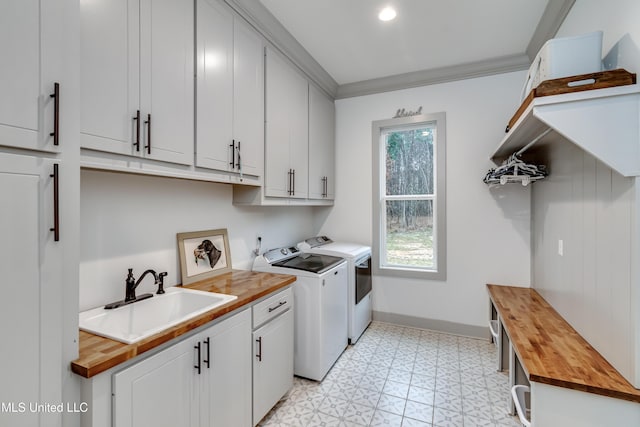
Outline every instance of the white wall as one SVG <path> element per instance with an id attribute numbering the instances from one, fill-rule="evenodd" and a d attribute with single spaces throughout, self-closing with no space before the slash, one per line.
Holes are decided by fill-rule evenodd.
<path id="1" fill-rule="evenodd" d="M 164 282 L 170 286 L 180 282 L 180 270 L 175 233 L 222 228 L 228 229 L 233 269 L 251 269 L 253 259 L 252 252 L 258 235 L 262 236 L 263 250 L 295 243 L 313 234 L 312 209 L 305 207 L 236 207 L 232 205 L 232 185 L 85 170 L 81 174 L 81 216 L 80 311 L 124 298 L 126 269 L 133 266 L 136 279 L 147 268 L 169 272 Z M 155 291 L 152 278 L 146 278 L 139 288 L 138 293 Z"/>
<path id="2" fill-rule="evenodd" d="M 636 217 L 637 191 L 635 179 L 623 177 L 569 142 L 557 141 L 546 154 L 551 172 L 549 179 L 536 185 L 533 192 L 533 285 L 561 315 L 624 376 L 637 386 L 640 357 L 636 347 L 639 338 L 634 299 L 636 284 L 632 275 L 637 261 L 632 259 Z M 640 55 L 636 49 L 640 40 L 640 2 L 633 0 L 617 0 L 604 3 L 594 0 L 578 0 L 560 29 L 558 36 L 571 36 L 597 30 L 603 30 L 603 55 L 620 39 L 624 45 L 619 60 L 624 67 L 633 72 L 640 72 Z M 558 242 L 562 238 L 564 245 L 564 256 L 558 256 Z"/>
<path id="3" fill-rule="evenodd" d="M 341 100 L 336 101 L 336 202 L 333 208 L 319 211 L 316 216 L 316 226 L 321 232 L 337 240 L 347 240 L 368 244 L 372 242 L 372 147 L 371 122 L 392 117 L 399 108 L 415 110 L 422 105 L 424 113 L 446 111 L 447 133 L 447 245 L 447 281 L 428 281 L 381 277 L 374 277 L 374 310 L 426 319 L 442 320 L 467 325 L 486 326 L 488 318 L 488 300 L 485 283 L 530 285 L 530 190 L 517 185 L 490 190 L 481 180 L 492 165 L 488 158 L 504 135 L 505 126 L 519 104 L 519 96 L 524 80 L 524 71 Z"/>
<path id="4" fill-rule="evenodd" d="M 577 0 L 557 33 L 557 37 L 574 36 L 597 30 L 603 30 L 603 55 L 607 54 L 614 44 L 626 37 L 637 48 L 640 42 L 640 26 L 637 19 L 640 15 L 640 3 L 636 0 L 611 0 L 604 2 L 600 0 Z M 620 58 L 622 65 L 631 72 L 636 72 L 640 71 L 639 57 L 637 53 L 633 55 L 625 51 L 626 57 Z"/>
<path id="5" fill-rule="evenodd" d="M 549 165 L 550 176 L 533 187 L 532 207 L 533 259 L 533 287 L 598 351 L 623 375 L 631 380 L 634 372 L 635 341 L 633 337 L 632 289 L 631 284 L 632 222 L 635 204 L 635 179 L 623 177 L 567 140 L 557 139 L 547 150 L 545 164 Z M 559 255 L 558 240 L 563 241 L 563 255 Z"/>

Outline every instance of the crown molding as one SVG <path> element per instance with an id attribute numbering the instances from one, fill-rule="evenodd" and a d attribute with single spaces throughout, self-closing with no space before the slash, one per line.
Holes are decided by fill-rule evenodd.
<path id="1" fill-rule="evenodd" d="M 257 31 L 276 49 L 286 57 L 304 74 L 321 89 L 329 95 L 337 99 L 352 97 L 467 79 L 528 69 L 532 60 L 546 41 L 554 37 L 576 0 L 550 0 L 524 53 L 434 69 L 430 69 L 339 85 L 326 71 L 283 26 L 259 0 L 223 0 Z"/>
<path id="2" fill-rule="evenodd" d="M 363 81 L 340 85 L 336 94 L 336 99 L 352 97 L 416 87 L 449 82 L 498 74 L 529 69 L 530 59 L 524 54 L 518 54 L 475 62 L 419 71 Z"/>
<path id="3" fill-rule="evenodd" d="M 326 71 L 283 26 L 259 0 L 223 0 L 257 31 L 276 49 L 292 62 L 295 66 L 321 89 L 333 98 L 337 93 L 338 83 Z"/>
<path id="4" fill-rule="evenodd" d="M 574 4 L 576 0 L 549 0 L 541 18 L 525 51 L 531 62 L 533 60 L 545 42 L 554 37 Z"/>

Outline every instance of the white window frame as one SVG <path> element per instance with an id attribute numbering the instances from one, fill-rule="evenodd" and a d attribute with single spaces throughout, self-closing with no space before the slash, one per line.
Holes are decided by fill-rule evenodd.
<path id="1" fill-rule="evenodd" d="M 415 278 L 431 280 L 446 280 L 446 187 L 445 179 L 446 149 L 446 116 L 444 112 L 376 121 L 372 122 L 373 172 L 372 206 L 373 218 L 373 254 L 372 258 L 373 274 L 397 277 Z M 426 126 L 435 128 L 434 167 L 434 194 L 428 195 L 404 195 L 396 196 L 386 195 L 386 140 L 385 135 L 394 130 L 408 130 Z M 426 268 L 404 266 L 386 265 L 386 203 L 393 200 L 433 200 L 434 226 L 433 232 L 434 252 L 434 268 Z"/>

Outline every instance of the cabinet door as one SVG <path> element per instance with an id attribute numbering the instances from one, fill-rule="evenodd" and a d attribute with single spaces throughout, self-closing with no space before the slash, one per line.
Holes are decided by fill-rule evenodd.
<path id="1" fill-rule="evenodd" d="M 335 149 L 335 107 L 334 102 L 313 85 L 309 85 L 309 198 L 334 200 L 334 177 Z"/>
<path id="2" fill-rule="evenodd" d="M 231 171 L 232 153 L 233 131 L 232 127 L 233 119 L 233 14 L 216 0 L 198 0 L 196 4 L 197 12 L 197 24 L 196 47 L 197 51 L 196 142 L 196 166 L 223 171 Z"/>
<path id="3" fill-rule="evenodd" d="M 0 69 L 0 145 L 11 146 L 46 151 L 58 151 L 57 147 L 53 145 L 53 137 L 49 134 L 53 131 L 54 101 L 49 95 L 54 92 L 54 83 L 61 78 L 60 65 L 63 60 L 60 36 L 64 25 L 63 12 L 64 8 L 52 1 L 22 0 L 0 2 L 0 14 L 2 21 L 0 28 L 0 55 L 2 62 Z"/>
<path id="4" fill-rule="evenodd" d="M 188 339 L 113 375 L 113 413 L 114 427 L 137 427 L 144 426 L 165 427 L 186 426 L 184 427 L 198 426 L 198 374 L 194 367 L 195 356 L 194 339 Z"/>
<path id="5" fill-rule="evenodd" d="M 143 150 L 144 156 L 151 159 L 189 165 L 193 164 L 194 150 L 194 6 L 193 0 L 140 0 L 140 109 L 142 113 L 144 145 L 150 147 Z M 150 116 L 150 123 L 145 123 Z"/>
<path id="6" fill-rule="evenodd" d="M 266 97 L 265 174 L 265 195 L 273 197 L 306 197 L 308 190 L 308 96 L 307 82 L 301 74 L 296 71 L 290 63 L 271 49 L 266 48 Z M 295 179 L 291 174 L 295 169 Z"/>
<path id="7" fill-rule="evenodd" d="M 292 73 L 290 67 L 280 55 L 267 46 L 265 62 L 265 98 L 265 195 L 272 197 L 289 197 L 290 176 L 289 147 L 290 143 L 288 93 Z"/>
<path id="8" fill-rule="evenodd" d="M 327 371 L 344 350 L 348 343 L 348 329 L 347 308 L 348 292 L 347 285 L 348 281 L 347 276 L 347 265 L 345 264 L 335 270 L 333 274 L 328 275 L 323 281 L 321 292 L 320 311 L 320 324 L 319 333 L 323 336 L 318 341 L 326 344 L 321 358 L 323 366 Z"/>
<path id="9" fill-rule="evenodd" d="M 81 146 L 91 149 L 129 155 L 140 154 L 143 149 L 142 143 L 136 148 L 133 144 L 137 139 L 136 129 L 143 124 L 135 119 L 140 104 L 139 93 L 139 4 L 137 0 L 93 0 L 80 2 L 81 24 L 80 51 L 81 110 L 80 108 Z"/>
<path id="10" fill-rule="evenodd" d="M 258 329 L 253 334 L 254 351 L 253 362 L 253 425 L 257 425 L 259 422 L 293 385 L 293 369 L 294 333 L 293 310 L 289 310 Z"/>
<path id="11" fill-rule="evenodd" d="M 309 106 L 308 89 L 308 82 L 303 76 L 296 72 L 293 72 L 291 77 L 290 92 L 288 96 L 289 118 L 290 150 L 290 161 L 291 167 L 294 172 L 293 183 L 294 188 L 291 197 L 296 198 L 308 198 L 309 157 L 308 144 L 309 139 L 308 130 L 308 110 Z"/>
<path id="12" fill-rule="evenodd" d="M 234 75 L 233 120 L 234 136 L 240 148 L 242 174 L 258 177 L 263 176 L 264 164 L 264 55 L 262 38 L 239 19 L 234 20 Z"/>
<path id="13" fill-rule="evenodd" d="M 55 242 L 53 233 L 49 231 L 54 222 L 53 199 L 53 162 L 35 157 L 4 154 L 0 153 L 0 233 L 3 242 L 0 246 L 0 270 L 2 274 L 2 297 L 0 301 L 0 324 L 4 325 L 2 350 L 0 402 L 15 405 L 9 410 L 0 411 L 0 426 L 34 426 L 43 425 L 45 420 L 60 415 L 52 414 L 39 414 L 30 410 L 29 402 L 53 402 L 60 398 L 61 386 L 55 374 L 60 375 L 62 331 L 61 317 L 62 271 L 61 242 Z M 20 413 L 19 403 L 27 404 Z"/>
<path id="14" fill-rule="evenodd" d="M 251 313 L 249 308 L 242 312 L 213 326 L 199 336 L 203 346 L 203 359 L 207 357 L 203 373 L 201 405 L 201 426 L 214 427 L 223 427 L 232 426 L 242 427 L 251 425 L 251 345 L 249 341 L 251 334 Z M 209 338 L 209 345 L 204 341 Z"/>

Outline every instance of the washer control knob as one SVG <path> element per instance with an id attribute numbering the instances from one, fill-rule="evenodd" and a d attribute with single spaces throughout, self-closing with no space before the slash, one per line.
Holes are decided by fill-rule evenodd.
<path id="1" fill-rule="evenodd" d="M 286 248 L 282 248 L 280 251 L 282 255 L 286 255 L 288 254 L 288 250 Z"/>

